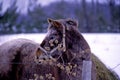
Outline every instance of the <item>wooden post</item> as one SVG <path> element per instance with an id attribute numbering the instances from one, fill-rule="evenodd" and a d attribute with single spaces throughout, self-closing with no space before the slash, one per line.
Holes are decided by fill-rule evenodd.
<path id="1" fill-rule="evenodd" d="M 92 61 L 83 61 L 82 74 L 82 80 L 91 80 L 91 76 L 92 66 Z"/>

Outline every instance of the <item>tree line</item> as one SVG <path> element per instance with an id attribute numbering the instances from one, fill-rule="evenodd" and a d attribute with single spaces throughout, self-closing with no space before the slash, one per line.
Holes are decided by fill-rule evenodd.
<path id="1" fill-rule="evenodd" d="M 17 12 L 18 7 L 14 4 L 16 4 L 16 0 L 13 0 L 13 2 L 10 6 L 3 14 L 1 12 L 0 15 L 0 34 L 7 34 L 26 33 L 41 33 L 46 32 L 48 26 L 47 19 L 48 18 L 58 19 L 65 18 L 70 18 L 74 19 L 78 21 L 79 25 L 78 27 L 81 32 L 86 33 L 107 33 L 119 33 L 120 31 L 120 4 L 116 4 L 115 0 L 107 0 L 107 2 L 105 3 L 100 3 L 99 0 L 91 0 L 91 2 L 87 2 L 86 0 L 80 0 L 72 1 L 62 0 L 51 3 L 49 5 L 43 6 L 42 6 L 36 2 L 38 0 L 29 0 L 29 3 L 26 15 L 19 12 Z M 2 1 L 0 4 L 0 13 L 2 10 Z"/>

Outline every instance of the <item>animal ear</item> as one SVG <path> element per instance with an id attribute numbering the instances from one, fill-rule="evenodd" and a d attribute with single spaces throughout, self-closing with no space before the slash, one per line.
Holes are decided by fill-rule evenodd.
<path id="1" fill-rule="evenodd" d="M 53 25 L 53 26 L 58 28 L 61 24 L 56 20 L 54 20 L 49 18 L 47 19 L 49 24 Z"/>
<path id="2" fill-rule="evenodd" d="M 48 23 L 52 23 L 54 20 L 49 18 L 47 19 Z"/>
<path id="3" fill-rule="evenodd" d="M 39 47 L 36 52 L 36 59 L 40 58 L 38 57 L 42 55 L 42 52 Z"/>
<path id="4" fill-rule="evenodd" d="M 78 21 L 70 19 L 67 19 L 66 23 L 69 25 L 76 26 L 74 27 L 78 28 Z"/>

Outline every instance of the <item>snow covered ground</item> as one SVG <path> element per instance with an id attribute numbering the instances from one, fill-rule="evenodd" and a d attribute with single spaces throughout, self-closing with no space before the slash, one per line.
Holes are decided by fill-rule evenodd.
<path id="1" fill-rule="evenodd" d="M 102 34 L 96 33 L 86 33 L 88 34 L 83 34 L 83 35 L 89 44 L 93 53 L 101 59 L 102 63 L 103 61 L 105 65 L 106 64 L 108 68 L 110 68 L 116 72 L 119 76 L 120 78 L 120 34 L 110 34 L 112 33 L 107 34 L 103 33 L 105 34 L 101 33 Z M 41 43 L 45 36 L 45 34 L 17 34 L 13 35 L 8 35 L 0 36 L 0 46 L 3 43 L 12 39 L 23 38 L 29 39 L 39 43 Z"/>

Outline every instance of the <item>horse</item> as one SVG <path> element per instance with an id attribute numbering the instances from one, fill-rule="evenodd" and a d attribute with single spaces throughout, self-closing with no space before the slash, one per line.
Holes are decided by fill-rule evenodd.
<path id="1" fill-rule="evenodd" d="M 57 60 L 57 64 L 55 62 L 54 67 L 56 69 L 52 70 L 56 75 L 57 73 L 56 80 L 81 80 L 82 74 L 82 65 L 84 60 L 89 61 L 91 61 L 91 50 L 87 42 L 78 29 L 78 25 L 77 21 L 70 19 L 60 19 L 58 20 L 48 19 L 49 26 L 48 29 L 46 37 L 45 37 L 40 46 L 43 48 L 44 48 L 44 52 L 46 56 L 51 57 Z M 95 73 L 94 73 L 92 75 L 92 80 L 95 80 Z M 95 72 L 94 64 L 92 70 L 92 71 Z M 72 67 L 77 66 L 74 68 Z M 58 64 L 59 64 L 60 64 L 59 67 Z M 56 64 L 57 66 L 55 66 Z M 71 65 L 71 69 L 70 67 Z M 62 70 L 61 68 L 62 66 Z"/>
<path id="2" fill-rule="evenodd" d="M 37 67 L 33 67 L 36 66 L 36 64 L 35 60 L 36 54 L 40 54 L 38 55 L 42 54 L 41 50 L 40 49 L 40 44 L 37 43 L 31 40 L 25 39 L 19 38 L 21 39 L 16 39 L 6 42 L 1 45 L 0 46 L 0 80 L 27 80 L 33 77 L 34 76 L 34 72 Z"/>

